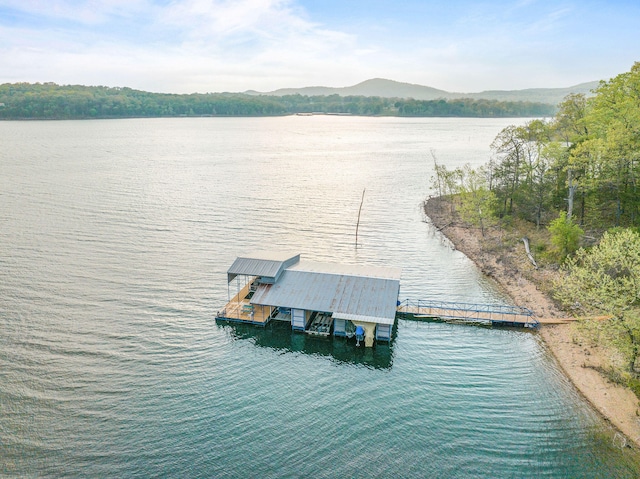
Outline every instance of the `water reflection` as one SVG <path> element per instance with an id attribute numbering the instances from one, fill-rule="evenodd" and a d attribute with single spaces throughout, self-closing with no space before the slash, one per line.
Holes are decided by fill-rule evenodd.
<path id="1" fill-rule="evenodd" d="M 234 339 L 250 340 L 257 346 L 285 352 L 300 352 L 305 354 L 329 357 L 336 362 L 360 365 L 375 369 L 391 369 L 393 361 L 393 353 L 397 327 L 393 330 L 391 343 L 376 343 L 373 348 L 357 347 L 355 338 L 325 337 L 320 337 L 292 331 L 290 324 L 285 322 L 273 321 L 264 327 L 257 327 L 253 325 L 238 323 L 217 319 L 216 324 L 231 334 Z"/>

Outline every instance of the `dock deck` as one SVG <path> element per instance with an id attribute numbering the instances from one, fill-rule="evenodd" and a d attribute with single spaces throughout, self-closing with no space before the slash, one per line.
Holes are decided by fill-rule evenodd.
<path id="1" fill-rule="evenodd" d="M 538 327 L 539 323 L 537 319 L 533 317 L 533 312 L 526 308 L 514 306 L 468 303 L 433 301 L 412 301 L 407 299 L 399 304 L 397 309 L 398 315 L 407 319 L 433 318 L 437 319 L 484 323 L 495 325 L 533 328 Z"/>
<path id="2" fill-rule="evenodd" d="M 269 322 L 271 318 L 272 308 L 266 306 L 254 305 L 249 302 L 252 294 L 251 289 L 251 284 L 247 283 L 229 302 L 222 311 L 218 312 L 217 317 L 226 320 L 243 322 L 257 325 L 264 326 Z"/>

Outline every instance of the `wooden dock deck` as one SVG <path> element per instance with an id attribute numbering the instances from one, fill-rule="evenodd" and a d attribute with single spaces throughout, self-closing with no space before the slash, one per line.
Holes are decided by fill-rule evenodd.
<path id="1" fill-rule="evenodd" d="M 248 283 L 229 301 L 223 310 L 219 311 L 217 315 L 218 319 L 223 319 L 231 321 L 237 321 L 264 326 L 271 320 L 272 307 L 257 305 L 250 304 L 251 292 L 251 284 Z"/>
<path id="2" fill-rule="evenodd" d="M 484 323 L 495 325 L 535 328 L 539 326 L 539 321 L 533 316 L 533 312 L 526 308 L 512 306 L 433 301 L 417 301 L 405 300 L 398 305 L 397 314 L 407 319 L 433 318 L 437 319 Z"/>

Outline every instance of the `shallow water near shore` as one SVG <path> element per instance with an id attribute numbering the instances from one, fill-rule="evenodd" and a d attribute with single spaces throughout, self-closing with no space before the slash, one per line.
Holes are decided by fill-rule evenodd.
<path id="1" fill-rule="evenodd" d="M 640 470 L 637 452 L 629 449 L 573 389 L 533 332 L 400 320 L 393 343 L 366 350 L 344 340 L 319 339 L 292 333 L 279 322 L 262 329 L 215 321 L 215 313 L 227 302 L 226 270 L 237 255 L 259 249 L 289 249 L 310 260 L 402 267 L 401 298 L 503 303 L 507 301 L 461 253 L 452 250 L 425 224 L 420 204 L 428 193 L 433 162 L 430 151 L 449 167 L 487 162 L 490 142 L 503 127 L 523 120 L 316 117 L 222 118 L 49 122 L 0 122 L 0 406 L 0 477 L 390 477 L 637 477 Z M 354 247 L 355 227 L 362 191 L 366 189 L 359 230 L 359 247 Z"/>

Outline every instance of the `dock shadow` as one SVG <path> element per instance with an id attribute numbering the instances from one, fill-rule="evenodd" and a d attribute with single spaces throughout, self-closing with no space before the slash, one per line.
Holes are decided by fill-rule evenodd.
<path id="1" fill-rule="evenodd" d="M 366 348 L 362 345 L 356 346 L 356 338 L 331 337 L 320 337 L 292 331 L 290 324 L 285 322 L 273 321 L 264 327 L 216 319 L 216 324 L 230 333 L 233 338 L 241 340 L 250 340 L 257 346 L 280 351 L 302 353 L 317 356 L 328 357 L 338 363 L 359 365 L 374 369 L 391 369 L 393 362 L 393 352 L 396 335 L 395 327 L 391 343 L 377 343 L 371 348 Z"/>

